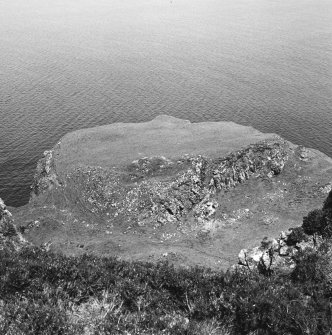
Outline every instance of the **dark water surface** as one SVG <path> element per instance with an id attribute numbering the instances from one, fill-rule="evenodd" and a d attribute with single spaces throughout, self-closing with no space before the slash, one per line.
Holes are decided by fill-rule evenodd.
<path id="1" fill-rule="evenodd" d="M 319 149 L 332 157 L 332 0 L 61 0 L 0 0 L 0 195 L 8 205 L 21 205 L 28 201 L 29 189 L 37 160 L 45 149 L 51 148 L 63 135 L 71 130 L 116 122 L 137 122 L 149 120 L 160 113 L 188 119 L 193 122 L 229 120 L 254 127 L 265 132 L 275 132 L 295 143 Z"/>

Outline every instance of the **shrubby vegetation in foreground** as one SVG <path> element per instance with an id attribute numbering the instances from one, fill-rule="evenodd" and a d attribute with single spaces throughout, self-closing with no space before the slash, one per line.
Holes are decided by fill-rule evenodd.
<path id="1" fill-rule="evenodd" d="M 27 248 L 15 253 L 4 250 L 0 251 L 0 290 L 1 294 L 0 309 L 0 334 L 7 334 L 160 334 L 329 334 L 332 327 L 331 308 L 332 286 L 321 268 L 325 250 L 299 255 L 297 268 L 291 275 L 273 274 L 267 277 L 254 272 L 226 274 L 201 268 L 177 269 L 166 263 L 155 264 L 122 262 L 115 259 L 86 256 L 72 258 L 45 252 L 37 248 Z"/>
<path id="2" fill-rule="evenodd" d="M 302 231 L 297 231 L 293 237 L 296 241 L 305 234 L 320 235 L 325 239 L 319 247 L 299 252 L 296 256 L 296 267 L 292 273 L 279 271 L 263 275 L 255 271 L 237 271 L 224 273 L 204 268 L 178 269 L 165 262 L 157 264 L 121 261 L 114 258 L 102 258 L 93 256 L 69 257 L 44 251 L 35 247 L 26 247 L 17 252 L 7 249 L 0 250 L 0 334 L 17 335 L 58 334 L 233 334 L 309 334 L 316 335 L 331 334 L 332 324 L 332 230 L 332 192 L 321 210 L 311 212 L 304 220 Z"/>

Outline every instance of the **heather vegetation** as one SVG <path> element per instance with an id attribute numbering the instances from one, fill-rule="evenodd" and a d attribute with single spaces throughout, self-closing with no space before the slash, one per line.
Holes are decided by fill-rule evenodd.
<path id="1" fill-rule="evenodd" d="M 298 258 L 298 266 L 291 276 L 276 274 L 267 277 L 255 272 L 247 273 L 236 272 L 231 274 L 196 268 L 187 270 L 174 268 L 166 263 L 159 264 L 131 263 L 88 256 L 77 258 L 70 258 L 45 252 L 35 247 L 12 254 L 1 250 L 1 275 L 0 334 L 7 334 L 251 334 L 328 334 L 332 326 L 331 313 L 331 286 L 320 267 L 320 255 L 313 253 L 305 254 Z"/>
<path id="2" fill-rule="evenodd" d="M 325 237 L 318 247 L 299 251 L 295 256 L 296 266 L 292 272 L 277 271 L 261 274 L 255 270 L 233 270 L 226 273 L 205 268 L 177 268 L 166 262 L 154 264 L 150 263 L 120 261 L 115 258 L 104 258 L 87 255 L 76 257 L 68 257 L 50 252 L 34 247 L 25 247 L 17 251 L 4 248 L 0 251 L 0 334 L 24 335 L 49 334 L 227 334 L 310 334 L 314 335 L 331 334 L 332 324 L 332 256 L 330 234 L 332 219 L 331 192 L 322 209 L 310 213 L 304 220 L 303 227 L 294 230 L 289 243 L 295 244 L 306 238 L 307 234 L 316 234 Z"/>

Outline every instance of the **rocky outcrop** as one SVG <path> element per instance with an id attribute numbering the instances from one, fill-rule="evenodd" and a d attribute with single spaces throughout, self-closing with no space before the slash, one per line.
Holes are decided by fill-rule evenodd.
<path id="1" fill-rule="evenodd" d="M 60 184 L 56 173 L 54 159 L 53 154 L 54 154 L 53 150 L 48 150 L 43 153 L 43 157 L 38 161 L 35 174 L 33 183 L 31 187 L 32 191 L 32 196 L 37 196 L 45 191 L 50 190 L 55 186 L 59 186 Z"/>
<path id="2" fill-rule="evenodd" d="M 0 249 L 18 250 L 22 247 L 28 244 L 27 242 L 17 230 L 13 222 L 12 215 L 8 210 L 2 199 L 0 197 Z"/>
<path id="3" fill-rule="evenodd" d="M 163 224 L 180 221 L 192 211 L 198 220 L 209 219 L 218 205 L 217 201 L 213 199 L 214 195 L 222 191 L 227 191 L 251 178 L 265 177 L 270 178 L 281 173 L 287 160 L 287 144 L 279 139 L 255 144 L 221 158 L 215 159 L 202 156 L 193 157 L 187 156 L 179 158 L 175 161 L 164 157 L 146 157 L 134 161 L 125 169 L 126 175 L 115 170 L 109 171 L 99 168 L 79 168 L 67 178 L 73 181 L 71 188 L 78 184 L 83 185 L 82 197 L 81 199 L 92 212 L 102 214 L 108 213 L 109 218 L 113 217 L 143 225 L 150 223 L 157 224 Z"/>
<path id="4" fill-rule="evenodd" d="M 324 240 L 332 239 L 332 192 L 331 190 L 322 208 L 312 211 L 304 218 L 302 226 L 290 229 L 290 230 L 281 232 L 279 238 L 275 239 L 266 238 L 262 241 L 260 246 L 255 247 L 251 249 L 242 249 L 239 254 L 238 259 L 238 264 L 250 270 L 257 269 L 264 273 L 270 273 L 276 271 L 290 271 L 295 268 L 296 263 L 295 259 L 298 252 L 318 252 Z M 331 264 L 328 260 L 331 253 L 331 247 L 329 247 L 327 252 L 326 249 L 322 258 L 327 265 L 321 268 L 325 267 L 328 274 L 332 278 Z"/>
<path id="5" fill-rule="evenodd" d="M 243 267 L 249 270 L 257 269 L 263 273 L 269 273 L 277 271 L 291 271 L 295 268 L 296 262 L 295 264 L 294 256 L 300 251 L 302 251 L 308 248 L 313 249 L 316 247 L 316 242 L 312 237 L 308 237 L 305 241 L 298 242 L 294 245 L 291 245 L 289 241 L 289 237 L 292 233 L 292 229 L 288 231 L 283 231 L 277 239 L 270 238 L 266 238 L 262 241 L 260 246 L 255 247 L 251 249 L 242 249 L 239 254 L 238 259 L 238 264 Z"/>
<path id="6" fill-rule="evenodd" d="M 210 188 L 214 191 L 231 188 L 247 180 L 252 176 L 263 176 L 272 177 L 281 173 L 288 158 L 287 151 L 288 146 L 287 146 L 286 142 L 279 140 L 280 141 L 268 142 L 264 142 L 251 145 L 244 149 L 233 153 L 212 163 L 209 167 L 211 178 L 209 184 Z"/>

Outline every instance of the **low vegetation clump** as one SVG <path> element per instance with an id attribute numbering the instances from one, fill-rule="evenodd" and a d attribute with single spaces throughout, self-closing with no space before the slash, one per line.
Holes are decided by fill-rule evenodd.
<path id="1" fill-rule="evenodd" d="M 70 257 L 45 251 L 36 247 L 27 246 L 15 251 L 4 246 L 0 252 L 0 334 L 17 335 L 60 334 L 148 334 L 194 334 L 201 335 L 208 334 L 235 335 L 247 334 L 278 335 L 283 334 L 314 335 L 331 334 L 332 324 L 332 245 L 330 231 L 332 224 L 332 191 L 321 210 L 312 212 L 304 219 L 303 228 L 293 230 L 292 243 L 298 243 L 309 234 L 317 234 L 326 238 L 316 249 L 301 249 L 295 256 L 296 267 L 292 273 L 279 271 L 271 272 L 265 275 L 253 270 L 215 271 L 205 268 L 177 268 L 166 262 L 157 263 L 129 262 L 113 258 L 105 258 L 88 255 L 77 257 Z"/>
<path id="2" fill-rule="evenodd" d="M 318 235 L 324 238 L 332 238 L 332 190 L 324 203 L 324 204 L 322 209 L 316 209 L 312 211 L 304 218 L 302 227 L 305 233 L 311 235 Z"/>

